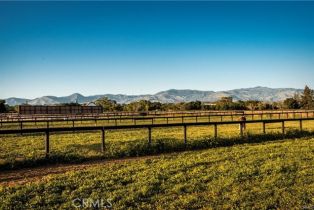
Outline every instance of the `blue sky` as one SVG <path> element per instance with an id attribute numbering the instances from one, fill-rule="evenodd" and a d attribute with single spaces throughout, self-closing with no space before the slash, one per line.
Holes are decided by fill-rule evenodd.
<path id="1" fill-rule="evenodd" d="M 227 90 L 237 88 L 258 86 L 303 88 L 306 83 L 314 89 L 314 2 L 271 2 L 266 2 L 62 2 L 0 2 L 0 98 L 15 97 L 33 98 L 45 95 L 63 96 L 77 92 L 87 95 L 110 93 L 134 94 L 153 93 L 168 89 Z"/>

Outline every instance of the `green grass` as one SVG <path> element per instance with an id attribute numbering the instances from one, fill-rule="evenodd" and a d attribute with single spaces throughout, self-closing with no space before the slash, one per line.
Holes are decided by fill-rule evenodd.
<path id="1" fill-rule="evenodd" d="M 61 162 L 77 162 L 88 159 L 113 158 L 140 156 L 150 154 L 156 154 L 174 151 L 209 148 L 220 146 L 225 146 L 249 142 L 256 142 L 275 139 L 282 139 L 280 123 L 267 125 L 267 135 L 261 135 L 261 124 L 247 124 L 246 136 L 243 140 L 239 138 L 239 131 L 237 125 L 223 125 L 218 127 L 218 133 L 219 139 L 213 140 L 213 126 L 189 126 L 187 131 L 188 141 L 186 147 L 183 143 L 183 131 L 181 127 L 173 128 L 157 128 L 153 129 L 152 134 L 153 141 L 151 146 L 148 146 L 147 139 L 147 129 L 120 130 L 106 131 L 106 149 L 105 154 L 101 153 L 100 147 L 101 143 L 101 132 L 52 134 L 50 138 L 50 149 L 51 153 L 49 159 L 45 158 L 44 145 L 44 135 L 10 135 L 0 136 L 0 169 L 7 169 L 44 164 L 50 162 L 58 163 Z M 287 137 L 298 137 L 306 135 L 313 135 L 314 121 L 305 121 L 302 128 L 310 132 L 299 133 L 294 130 L 298 128 L 298 122 L 286 122 Z"/>
<path id="2" fill-rule="evenodd" d="M 94 201 L 98 199 L 110 200 L 114 209 L 233 209 L 311 209 L 314 205 L 314 138 L 301 138 L 299 139 L 288 139 L 269 142 L 237 145 L 210 149 L 169 154 L 156 158 L 129 161 L 103 165 L 77 172 L 71 171 L 61 175 L 51 175 L 36 183 L 31 183 L 21 186 L 0 188 L 0 209 L 72 209 L 72 199 L 90 199 Z"/>

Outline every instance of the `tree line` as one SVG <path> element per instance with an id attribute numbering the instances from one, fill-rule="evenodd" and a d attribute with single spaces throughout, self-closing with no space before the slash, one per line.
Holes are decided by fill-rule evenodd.
<path id="1" fill-rule="evenodd" d="M 115 101 L 110 99 L 106 97 L 101 98 L 95 101 L 96 105 L 102 106 L 104 111 L 130 111 L 135 112 L 158 111 L 178 111 L 201 110 L 265 110 L 288 109 L 314 109 L 314 91 L 307 86 L 305 86 L 302 94 L 296 94 L 292 97 L 288 98 L 281 102 L 265 102 L 256 100 L 240 101 L 225 100 L 225 97 L 218 101 L 213 103 L 209 103 L 198 101 L 185 102 L 175 103 L 167 103 L 155 102 L 147 100 L 142 100 L 134 102 L 127 104 L 120 104 Z M 6 104 L 4 100 L 0 100 L 0 113 L 14 111 L 14 107 L 11 107 Z M 70 104 L 63 104 L 66 105 L 80 105 L 76 103 L 72 103 Z"/>
<path id="2" fill-rule="evenodd" d="M 281 102 L 265 102 L 256 100 L 240 101 L 235 101 L 222 99 L 214 103 L 209 104 L 204 102 L 198 101 L 187 102 L 173 103 L 166 103 L 154 102 L 146 100 L 142 100 L 134 102 L 127 104 L 120 104 L 113 100 L 109 99 L 106 97 L 99 99 L 95 101 L 96 105 L 99 105 L 103 107 L 104 111 L 132 111 L 136 112 L 153 111 L 177 111 L 200 110 L 265 110 L 288 109 L 314 109 L 314 91 L 307 86 L 305 86 L 303 93 L 299 95 L 295 94 L 293 98 L 288 98 Z"/>

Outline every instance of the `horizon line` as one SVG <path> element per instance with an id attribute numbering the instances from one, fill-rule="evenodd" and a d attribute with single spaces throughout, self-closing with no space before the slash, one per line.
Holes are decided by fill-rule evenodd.
<path id="1" fill-rule="evenodd" d="M 34 97 L 24 97 L 12 96 L 4 98 L 1 98 L 4 100 L 13 98 L 22 99 L 33 100 L 38 98 L 47 97 L 66 97 L 77 94 L 81 95 L 84 97 L 94 96 L 101 95 L 121 95 L 130 96 L 151 95 L 155 95 L 161 92 L 164 92 L 172 90 L 177 90 L 182 91 L 187 90 L 192 91 L 211 92 L 223 92 L 228 91 L 245 89 L 260 88 L 279 89 L 291 89 L 300 90 L 304 89 L 305 86 L 309 86 L 305 84 L 303 88 L 283 87 L 272 87 L 262 86 L 246 87 L 238 88 L 223 90 L 211 90 L 191 89 L 187 88 L 185 89 L 180 89 L 172 88 L 164 90 L 161 90 L 154 93 L 140 93 L 136 94 L 118 93 L 108 93 L 90 94 L 86 94 L 78 92 L 75 92 L 71 94 L 58 96 L 59 95 L 54 95 L 50 94 Z"/>

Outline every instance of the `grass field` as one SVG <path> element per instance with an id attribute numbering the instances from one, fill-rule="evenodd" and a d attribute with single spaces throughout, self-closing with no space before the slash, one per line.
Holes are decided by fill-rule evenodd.
<path id="1" fill-rule="evenodd" d="M 86 201 L 84 205 L 91 205 L 91 202 L 102 200 L 109 201 L 114 209 L 232 209 L 314 209 L 314 138 L 299 138 L 238 145 L 202 150 L 168 154 L 148 159 L 119 162 L 115 162 L 90 168 L 83 171 L 70 171 L 61 175 L 49 175 L 34 183 L 18 186 L 0 188 L 0 209 L 28 209 L 32 208 L 41 209 L 67 209 L 74 208 L 73 205 L 81 205 L 82 199 Z M 111 134 L 112 140 L 115 134 Z"/>
<path id="2" fill-rule="evenodd" d="M 219 139 L 213 139 L 214 131 L 213 126 L 192 126 L 187 129 L 188 143 L 184 145 L 182 127 L 168 128 L 154 128 L 152 134 L 153 141 L 150 147 L 147 142 L 147 129 L 118 130 L 106 131 L 106 153 L 101 153 L 101 133 L 97 132 L 52 134 L 50 138 L 51 152 L 49 158 L 45 158 L 44 147 L 44 135 L 4 135 L 0 137 L 0 169 L 5 170 L 22 168 L 27 166 L 44 165 L 51 163 L 78 163 L 84 160 L 103 159 L 109 160 L 108 164 L 101 164 L 79 171 L 71 170 L 64 174 L 49 175 L 36 179 L 35 183 L 19 184 L 9 187 L 0 183 L 0 209 L 70 209 L 82 204 L 83 199 L 85 207 L 90 207 L 95 202 L 101 201 L 115 209 L 253 209 L 310 209 L 314 207 L 314 121 L 303 121 L 303 132 L 298 132 L 299 122 L 286 122 L 286 135 L 281 134 L 281 123 L 268 124 L 266 135 L 262 134 L 262 124 L 247 124 L 244 138 L 240 138 L 238 125 L 219 125 L 218 130 Z M 151 154 L 162 154 L 158 157 L 144 158 L 140 157 L 134 160 L 116 161 L 116 158 L 145 156 Z"/>
<path id="3" fill-rule="evenodd" d="M 44 135 L 39 135 L 28 134 L 20 135 L 12 135 L 0 136 L 0 169 L 6 169 L 34 165 L 50 162 L 77 162 L 84 159 L 113 158 L 136 156 L 183 150 L 209 148 L 217 146 L 221 146 L 252 141 L 261 141 L 275 139 L 282 139 L 280 122 L 267 125 L 267 136 L 260 136 L 261 132 L 261 124 L 247 124 L 246 139 L 239 139 L 239 134 L 238 125 L 222 125 L 218 127 L 218 133 L 219 139 L 214 140 L 213 126 L 192 126 L 187 129 L 188 143 L 186 147 L 183 143 L 183 132 L 182 127 L 174 128 L 155 128 L 152 132 L 153 144 L 149 147 L 147 143 L 147 129 L 120 130 L 106 131 L 106 150 L 104 154 L 100 150 L 101 140 L 101 136 L 100 132 L 52 134 L 50 138 L 51 153 L 49 159 L 45 159 L 44 146 Z M 298 122 L 288 122 L 285 124 L 287 133 L 299 128 Z M 304 121 L 303 126 L 304 130 L 313 132 L 314 126 L 314 121 Z M 289 135 L 292 137 L 296 135 Z"/>

